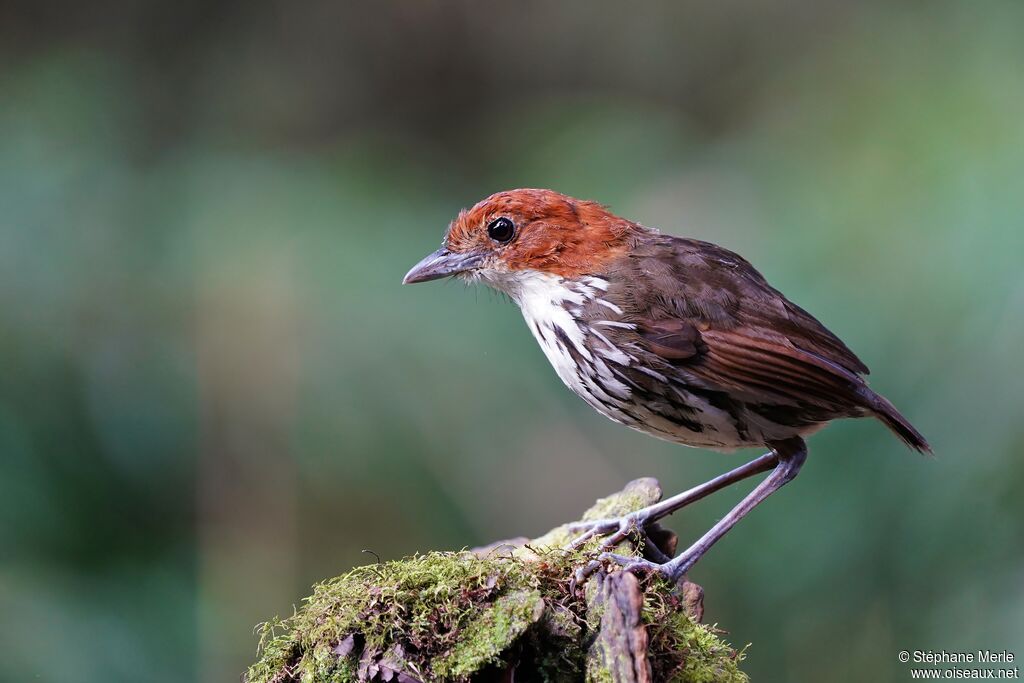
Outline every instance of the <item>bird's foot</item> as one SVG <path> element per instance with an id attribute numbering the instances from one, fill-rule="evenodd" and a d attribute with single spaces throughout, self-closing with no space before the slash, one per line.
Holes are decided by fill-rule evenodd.
<path id="1" fill-rule="evenodd" d="M 676 542 L 675 535 L 658 526 L 656 522 L 659 517 L 652 506 L 629 513 L 618 518 L 608 518 L 571 524 L 569 528 L 572 533 L 580 533 L 566 548 L 570 550 L 578 550 L 594 539 L 603 537 L 603 541 L 596 549 L 601 555 L 576 569 L 572 583 L 573 587 L 583 583 L 604 564 L 610 561 L 624 566 L 627 570 L 639 575 L 662 574 L 668 576 L 661 568 L 673 562 L 671 555 L 665 553 L 673 552 Z M 615 551 L 625 542 L 630 540 L 634 543 L 635 555 L 625 555 Z M 656 542 L 652 535 L 660 539 Z"/>
<path id="2" fill-rule="evenodd" d="M 677 558 L 662 562 L 656 562 L 640 557 L 609 552 L 602 552 L 599 557 L 578 568 L 574 574 L 572 586 L 580 585 L 584 582 L 606 563 L 610 563 L 621 566 L 623 571 L 632 573 L 640 578 L 658 576 L 672 583 L 677 583 L 684 578 L 689 569 L 696 562 L 695 558 L 687 558 L 687 552 Z"/>
<path id="3" fill-rule="evenodd" d="M 608 518 L 590 521 L 574 523 L 568 526 L 570 533 L 576 533 L 580 534 L 567 545 L 566 550 L 577 550 L 581 548 L 592 539 L 604 537 L 600 550 L 611 550 L 627 539 L 634 538 L 646 546 L 657 547 L 650 538 L 647 533 L 648 526 L 655 521 L 649 508 L 644 508 L 616 518 Z"/>
<path id="4" fill-rule="evenodd" d="M 669 561 L 661 563 L 635 557 L 606 552 L 599 555 L 599 562 L 612 562 L 621 566 L 624 570 L 641 577 L 657 575 L 672 583 L 676 583 L 683 579 L 700 557 L 690 550 Z"/>
<path id="5" fill-rule="evenodd" d="M 602 549 L 606 549 L 616 546 L 641 528 L 641 522 L 635 513 L 630 513 L 619 518 L 608 518 L 591 521 L 574 523 L 568 526 L 570 533 L 580 534 L 570 542 L 566 548 L 568 550 L 577 550 L 583 547 L 586 543 L 595 538 L 605 537 L 605 541 L 602 545 Z"/>
<path id="6" fill-rule="evenodd" d="M 617 518 L 608 518 L 571 524 L 568 529 L 572 533 L 580 533 L 565 548 L 571 551 L 578 550 L 595 538 L 605 538 L 597 550 L 609 553 L 626 541 L 632 539 L 638 552 L 657 562 L 667 562 L 672 558 L 662 550 L 668 539 L 662 538 L 666 532 L 655 524 L 659 516 L 653 505 L 627 514 Z M 667 549 L 670 553 L 675 546 L 674 533 Z M 656 541 L 652 534 L 659 538 L 661 542 Z"/>
<path id="7" fill-rule="evenodd" d="M 669 565 L 665 563 L 657 563 L 641 558 L 613 553 L 611 552 L 606 552 L 599 555 L 598 562 L 607 562 L 616 564 L 622 567 L 623 571 L 629 572 L 641 577 L 651 576 L 656 574 L 664 576 L 666 579 L 670 578 L 669 574 L 664 569 Z"/>

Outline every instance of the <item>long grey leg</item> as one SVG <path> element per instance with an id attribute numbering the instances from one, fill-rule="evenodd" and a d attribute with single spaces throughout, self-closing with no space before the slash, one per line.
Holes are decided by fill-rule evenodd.
<path id="1" fill-rule="evenodd" d="M 706 551 L 720 539 L 757 505 L 796 476 L 806 459 L 807 452 L 806 445 L 801 438 L 794 438 L 774 446 L 778 459 L 778 463 L 770 475 L 706 533 L 684 552 L 668 563 L 659 566 L 658 571 L 672 580 L 677 580 L 686 574 L 693 565 L 703 556 Z"/>
<path id="2" fill-rule="evenodd" d="M 571 531 L 586 531 L 569 545 L 570 549 L 578 548 L 595 536 L 605 535 L 614 532 L 603 544 L 605 548 L 612 548 L 627 538 L 634 530 L 640 532 L 649 524 L 665 517 L 684 507 L 728 486 L 760 473 L 770 470 L 778 464 L 777 454 L 772 450 L 745 464 L 688 490 L 620 518 L 600 520 L 573 525 Z"/>

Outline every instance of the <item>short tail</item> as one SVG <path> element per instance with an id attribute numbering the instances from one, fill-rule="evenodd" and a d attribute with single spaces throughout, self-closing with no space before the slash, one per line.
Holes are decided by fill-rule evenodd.
<path id="1" fill-rule="evenodd" d="M 864 387 L 869 409 L 880 420 L 898 437 L 909 447 L 921 453 L 933 453 L 927 441 L 899 412 L 888 400 Z"/>

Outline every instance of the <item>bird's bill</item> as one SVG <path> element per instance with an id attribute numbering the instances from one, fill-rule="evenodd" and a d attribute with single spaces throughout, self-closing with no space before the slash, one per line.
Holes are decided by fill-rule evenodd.
<path id="1" fill-rule="evenodd" d="M 403 284 L 409 284 L 430 281 L 456 275 L 477 267 L 483 262 L 483 256 L 474 252 L 460 253 L 452 252 L 443 247 L 423 258 L 404 277 Z"/>

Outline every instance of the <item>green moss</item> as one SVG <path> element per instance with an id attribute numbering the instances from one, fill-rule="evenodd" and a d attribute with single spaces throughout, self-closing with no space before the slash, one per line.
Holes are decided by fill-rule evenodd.
<path id="1" fill-rule="evenodd" d="M 611 670 L 593 659 L 588 659 L 585 674 L 585 679 L 586 683 L 615 683 Z"/>
<path id="2" fill-rule="evenodd" d="M 479 554 L 434 552 L 397 561 L 361 567 L 315 586 L 313 593 L 292 617 L 272 620 L 260 626 L 260 658 L 246 673 L 250 683 L 347 683 L 379 677 L 396 681 L 399 671 L 424 681 L 472 681 L 479 675 L 516 665 L 516 679 L 558 683 L 581 680 L 585 667 L 587 680 L 612 680 L 610 672 L 587 664 L 585 654 L 601 622 L 598 606 L 588 610 L 584 589 L 570 590 L 575 569 L 594 557 L 590 550 L 565 552 L 551 534 L 514 549 L 499 548 Z M 734 652 L 715 629 L 694 623 L 666 583 L 648 585 L 643 611 L 650 641 L 649 656 L 657 681 L 746 681 L 737 666 L 743 655 Z M 620 493 L 601 500 L 587 513 L 586 519 L 614 517 L 655 502 L 660 493 L 654 480 L 637 480 Z"/>
<path id="3" fill-rule="evenodd" d="M 616 518 L 651 505 L 659 501 L 662 493 L 658 482 L 652 478 L 641 478 L 630 482 L 623 490 L 604 498 L 598 499 L 593 506 L 584 513 L 581 521 L 592 521 L 610 518 Z"/>
<path id="4" fill-rule="evenodd" d="M 461 635 L 459 642 L 446 653 L 434 659 L 430 664 L 434 674 L 443 678 L 464 678 L 496 660 L 531 626 L 539 621 L 544 612 L 545 603 L 538 590 L 512 592 L 497 599 L 491 608 L 481 612 L 467 624 Z"/>
<path id="5" fill-rule="evenodd" d="M 582 662 L 584 658 L 583 641 L 585 632 L 577 613 L 556 603 L 549 603 L 538 628 L 532 634 L 532 652 L 536 653 L 537 665 L 541 680 L 553 683 L 578 681 Z"/>
<path id="6" fill-rule="evenodd" d="M 337 661 L 351 659 L 342 644 L 351 636 L 359 638 L 364 651 L 388 664 L 387 652 L 399 644 L 409 663 L 428 672 L 435 663 L 452 676 L 460 677 L 491 661 L 509 645 L 508 633 L 515 630 L 517 638 L 543 609 L 537 568 L 530 568 L 522 561 L 505 557 L 487 560 L 465 553 L 432 553 L 394 562 L 365 566 L 316 586 L 304 607 L 289 619 L 272 621 L 261 626 L 261 659 L 248 671 L 249 682 L 300 680 L 345 680 L 349 666 L 337 667 Z M 487 604 L 493 609 L 481 610 Z"/>
<path id="7" fill-rule="evenodd" d="M 695 622 L 683 608 L 680 597 L 668 590 L 666 584 L 663 590 L 646 590 L 643 616 L 648 631 L 650 660 L 653 672 L 653 680 L 675 683 L 745 683 L 750 679 L 738 668 L 744 657 L 744 651 L 736 651 L 722 639 L 723 632 L 715 627 Z"/>
<path id="8" fill-rule="evenodd" d="M 598 499 L 581 517 L 581 521 L 586 522 L 620 517 L 658 502 L 663 494 L 657 480 L 650 478 L 641 478 L 630 482 L 624 489 L 607 497 Z M 570 531 L 570 525 L 566 524 L 558 527 L 530 542 L 529 548 L 520 548 L 515 551 L 517 555 L 528 558 L 531 554 L 531 548 L 554 549 L 567 546 L 578 534 Z M 584 546 L 583 550 L 594 550 L 602 543 L 598 537 Z M 620 550 L 627 550 L 626 546 L 620 546 Z"/>

